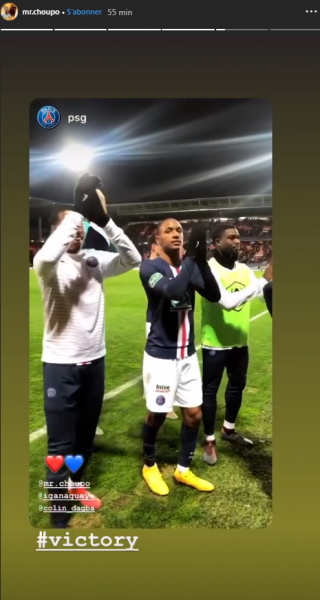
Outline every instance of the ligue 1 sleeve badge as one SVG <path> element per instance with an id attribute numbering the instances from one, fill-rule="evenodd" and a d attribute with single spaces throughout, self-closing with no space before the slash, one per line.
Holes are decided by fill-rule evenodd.
<path id="1" fill-rule="evenodd" d="M 40 126 L 45 129 L 52 129 L 58 126 L 60 122 L 60 113 L 55 107 L 51 106 L 45 106 L 38 111 L 37 120 Z"/>

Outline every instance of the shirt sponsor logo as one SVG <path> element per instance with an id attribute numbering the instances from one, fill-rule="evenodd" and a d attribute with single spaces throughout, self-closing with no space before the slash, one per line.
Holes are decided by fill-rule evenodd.
<path id="1" fill-rule="evenodd" d="M 154 273 L 150 278 L 148 282 L 149 287 L 154 288 L 158 281 L 160 281 L 163 277 L 164 276 L 160 273 Z"/>
<path id="2" fill-rule="evenodd" d="M 170 391 L 170 386 L 158 385 L 156 385 L 156 392 L 163 393 L 169 393 Z"/>
<path id="3" fill-rule="evenodd" d="M 161 395 L 156 398 L 156 404 L 160 406 L 163 406 L 165 403 L 165 397 Z"/>

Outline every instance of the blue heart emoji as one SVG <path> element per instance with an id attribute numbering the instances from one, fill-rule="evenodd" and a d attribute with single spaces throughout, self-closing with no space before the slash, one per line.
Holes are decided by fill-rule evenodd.
<path id="1" fill-rule="evenodd" d="M 69 455 L 65 457 L 65 464 L 69 469 L 72 473 L 74 473 L 78 471 L 83 464 L 84 460 L 83 456 L 79 455 L 75 456 Z"/>

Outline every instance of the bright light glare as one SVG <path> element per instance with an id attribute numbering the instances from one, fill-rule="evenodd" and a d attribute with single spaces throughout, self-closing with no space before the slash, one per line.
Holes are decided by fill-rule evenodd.
<path id="1" fill-rule="evenodd" d="M 71 145 L 66 148 L 59 156 L 59 162 L 63 164 L 67 168 L 73 171 L 81 172 L 87 169 L 91 161 L 93 156 L 93 152 L 89 148 L 78 145 Z"/>

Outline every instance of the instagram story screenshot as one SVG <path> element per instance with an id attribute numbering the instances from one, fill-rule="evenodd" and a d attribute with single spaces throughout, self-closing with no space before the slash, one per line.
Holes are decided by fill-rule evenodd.
<path id="1" fill-rule="evenodd" d="M 70 8 L 61 1 L 21 2 L 1 5 L 0 47 L 1 51 L 1 483 L 3 567 L 3 600 L 35 596 L 41 589 L 49 600 L 60 594 L 83 599 L 100 591 L 119 598 L 132 593 L 144 598 L 161 595 L 160 582 L 169 598 L 220 593 L 228 599 L 239 593 L 254 598 L 281 595 L 317 597 L 318 481 L 319 349 L 318 234 L 320 187 L 320 1 L 299 0 L 295 5 L 240 0 L 177 2 L 79 3 Z M 78 585 L 69 571 L 80 572 Z"/>

